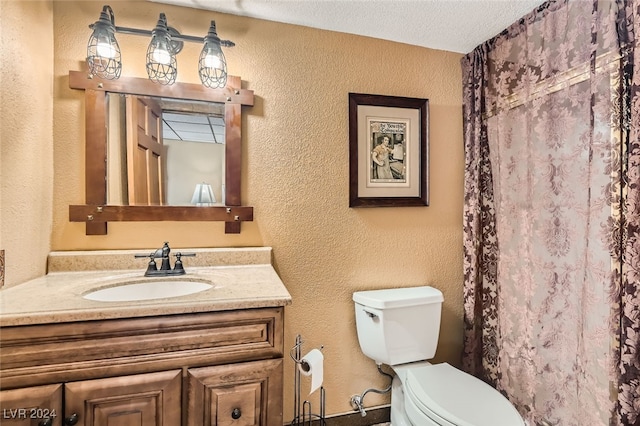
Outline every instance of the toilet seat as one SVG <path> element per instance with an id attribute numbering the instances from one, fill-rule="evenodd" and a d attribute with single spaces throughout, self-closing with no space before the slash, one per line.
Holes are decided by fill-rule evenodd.
<path id="1" fill-rule="evenodd" d="M 422 366 L 407 369 L 406 374 L 405 386 L 406 398 L 410 398 L 412 404 L 424 414 L 438 424 L 461 426 L 524 426 L 522 419 L 517 411 L 505 397 L 492 387 L 478 379 L 457 369 L 446 363 Z"/>

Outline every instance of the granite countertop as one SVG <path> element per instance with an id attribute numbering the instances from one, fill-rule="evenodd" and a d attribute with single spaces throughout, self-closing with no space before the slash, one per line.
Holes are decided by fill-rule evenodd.
<path id="1" fill-rule="evenodd" d="M 146 251 L 59 252 L 49 255 L 49 273 L 42 277 L 11 287 L 0 290 L 0 325 L 7 326 L 82 321 L 175 314 L 284 306 L 291 304 L 291 296 L 271 264 L 271 248 L 241 248 L 237 249 L 181 249 L 198 253 L 196 258 L 184 259 L 186 274 L 177 279 L 202 281 L 214 284 L 211 289 L 188 295 L 170 298 L 120 302 L 104 302 L 85 299 L 84 295 L 94 290 L 120 284 L 129 281 L 146 280 L 143 276 L 147 260 L 140 265 L 139 259 L 124 266 L 135 265 L 138 269 L 100 270 L 91 270 L 97 267 L 116 264 L 114 260 L 133 258 L 132 254 Z"/>

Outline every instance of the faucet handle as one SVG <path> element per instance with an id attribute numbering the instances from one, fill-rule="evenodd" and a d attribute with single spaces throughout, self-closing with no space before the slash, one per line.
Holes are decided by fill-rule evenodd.
<path id="1" fill-rule="evenodd" d="M 174 271 L 178 271 L 177 273 L 181 273 L 179 271 L 184 271 L 183 263 L 182 262 L 181 257 L 195 257 L 197 253 L 185 253 L 177 252 L 176 254 L 175 252 L 176 259 L 174 267 Z"/>
<path id="2" fill-rule="evenodd" d="M 181 252 L 178 252 L 174 254 L 178 259 L 181 257 L 196 257 L 196 253 L 188 253 L 190 252 L 185 253 Z"/>
<path id="3" fill-rule="evenodd" d="M 149 254 L 134 254 L 134 258 L 149 258 L 150 260 L 147 267 L 147 273 L 150 271 L 155 271 L 157 270 L 157 266 L 155 260 L 155 252 L 153 252 Z"/>

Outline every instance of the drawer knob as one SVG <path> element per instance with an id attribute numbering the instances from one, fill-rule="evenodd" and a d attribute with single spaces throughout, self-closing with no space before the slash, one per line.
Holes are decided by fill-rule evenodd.
<path id="1" fill-rule="evenodd" d="M 42 420 L 38 423 L 38 426 L 51 426 L 53 425 L 53 421 L 49 418 L 46 418 Z"/>
<path id="2" fill-rule="evenodd" d="M 75 413 L 73 413 L 73 414 L 66 418 L 65 419 L 64 421 L 65 425 L 69 426 L 73 426 L 77 424 L 78 422 L 78 415 Z"/>
<path id="3" fill-rule="evenodd" d="M 238 408 L 234 408 L 231 414 L 232 419 L 236 420 L 240 418 L 242 414 L 240 409 Z"/>

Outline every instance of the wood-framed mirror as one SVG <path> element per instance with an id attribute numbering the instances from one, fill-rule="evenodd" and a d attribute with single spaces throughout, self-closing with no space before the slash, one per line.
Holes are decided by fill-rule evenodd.
<path id="1" fill-rule="evenodd" d="M 69 205 L 69 220 L 73 222 L 86 222 L 86 235 L 106 235 L 108 221 L 225 221 L 225 233 L 239 233 L 241 221 L 253 221 L 253 207 L 241 206 L 241 106 L 253 106 L 254 98 L 253 91 L 242 89 L 240 76 L 229 76 L 224 89 L 210 89 L 197 84 L 177 83 L 170 86 L 163 86 L 144 78 L 122 77 L 117 80 L 107 80 L 91 76 L 87 72 L 69 71 L 69 88 L 85 90 L 85 205 Z M 186 100 L 198 104 L 197 108 L 211 109 L 211 119 L 207 121 L 211 128 L 215 127 L 215 119 L 223 126 L 218 135 L 213 130 L 213 138 L 222 145 L 216 148 L 223 151 L 222 180 L 215 192 L 221 197 L 217 204 L 209 205 L 169 205 L 166 191 L 167 161 L 161 157 L 167 148 L 161 146 L 155 155 L 151 150 L 135 158 L 135 143 L 126 135 L 128 146 L 123 165 L 124 183 L 123 196 L 114 203 L 113 188 L 108 188 L 111 163 L 107 158 L 112 154 L 109 139 L 109 114 L 113 114 L 113 100 L 108 99 L 115 94 L 127 97 L 126 104 L 129 111 L 138 111 L 131 120 L 133 128 L 139 123 L 137 132 L 149 136 L 157 144 L 162 145 L 162 117 L 158 118 L 157 103 L 172 105 L 171 110 L 175 114 L 176 109 L 186 111 L 195 106 L 184 107 Z M 134 178 L 133 164 L 145 164 L 142 177 Z M 150 130 L 145 127 L 150 123 L 159 123 L 150 125 Z M 190 167 L 185 167 L 184 172 L 190 171 Z M 173 172 L 173 176 L 182 174 Z"/>

